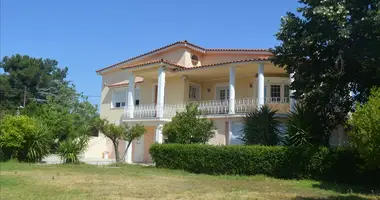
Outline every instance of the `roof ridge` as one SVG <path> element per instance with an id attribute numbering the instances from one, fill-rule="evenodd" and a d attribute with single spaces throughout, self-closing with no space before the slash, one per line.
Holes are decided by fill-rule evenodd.
<path id="1" fill-rule="evenodd" d="M 249 49 L 229 48 L 205 48 L 194 44 L 189 42 L 186 40 L 181 40 L 183 41 L 178 41 L 164 46 L 159 48 L 154 49 L 145 53 L 139 55 L 114 64 L 104 68 L 95 71 L 98 73 L 105 70 L 109 69 L 118 65 L 121 64 L 131 61 L 135 59 L 143 57 L 156 52 L 173 46 L 179 44 L 183 44 L 192 46 L 206 52 L 209 51 L 269 51 L 269 49 Z"/>

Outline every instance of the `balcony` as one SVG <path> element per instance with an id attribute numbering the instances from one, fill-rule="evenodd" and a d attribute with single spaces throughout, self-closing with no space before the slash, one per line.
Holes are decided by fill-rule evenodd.
<path id="1" fill-rule="evenodd" d="M 229 112 L 229 100 L 219 100 L 199 101 L 195 101 L 189 102 L 185 104 L 164 104 L 162 109 L 156 104 L 148 104 L 135 106 L 133 113 L 133 118 L 138 119 L 152 119 L 157 118 L 159 110 L 163 109 L 163 118 L 169 119 L 175 116 L 177 112 L 185 111 L 186 104 L 190 104 L 190 103 L 198 105 L 198 109 L 202 111 L 205 116 L 210 116 L 232 114 L 237 114 L 244 115 L 244 114 L 257 109 L 258 102 L 257 98 L 241 98 L 239 99 L 235 99 L 235 112 L 233 113 Z M 278 113 L 288 113 L 290 106 L 289 102 L 289 98 L 266 98 L 265 103 L 271 108 L 277 110 Z M 124 115 L 124 119 L 129 119 L 128 115 L 126 114 L 128 111 L 127 107 L 125 107 Z"/>

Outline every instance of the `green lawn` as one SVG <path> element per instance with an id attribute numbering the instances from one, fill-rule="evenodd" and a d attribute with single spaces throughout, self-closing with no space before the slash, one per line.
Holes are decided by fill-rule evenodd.
<path id="1" fill-rule="evenodd" d="M 82 165 L 59 165 L 47 166 L 31 164 L 1 163 L 0 183 L 1 191 L 1 199 L 7 200 L 18 199 L 26 200 L 61 199 L 142 199 L 286 199 L 305 200 L 328 199 L 380 199 L 379 193 L 380 189 L 376 190 L 368 188 L 339 185 L 307 180 L 283 180 L 271 178 L 264 176 L 221 176 L 199 175 L 178 171 L 139 166 L 105 167 Z"/>

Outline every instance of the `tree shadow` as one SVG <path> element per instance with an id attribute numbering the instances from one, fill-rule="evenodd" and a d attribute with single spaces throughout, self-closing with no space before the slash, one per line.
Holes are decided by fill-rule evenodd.
<path id="1" fill-rule="evenodd" d="M 295 200 L 371 200 L 368 198 L 360 197 L 356 195 L 351 195 L 345 196 L 339 195 L 341 196 L 336 196 L 320 197 L 306 197 L 298 196 L 293 199 Z"/>
<path id="2" fill-rule="evenodd" d="M 320 182 L 317 184 L 313 184 L 312 187 L 324 190 L 328 190 L 336 192 L 343 194 L 348 194 L 357 193 L 371 195 L 380 195 L 380 186 L 370 185 L 358 185 L 340 184 L 332 182 Z"/>

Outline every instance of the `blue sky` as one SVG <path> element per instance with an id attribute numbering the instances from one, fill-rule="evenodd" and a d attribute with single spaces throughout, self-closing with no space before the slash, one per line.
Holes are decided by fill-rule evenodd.
<path id="1" fill-rule="evenodd" d="M 16 53 L 38 57 L 56 59 L 60 66 L 66 66 L 70 69 L 68 77 L 77 87 L 78 91 L 90 96 L 90 101 L 95 104 L 99 104 L 100 100 L 101 77 L 95 74 L 95 70 L 180 40 L 185 40 L 207 48 L 269 48 L 279 43 L 273 35 L 279 30 L 280 18 L 288 11 L 294 12 L 298 4 L 296 0 L 281 0 L 273 1 L 245 0 L 228 1 L 214 0 L 194 0 L 190 1 L 170 0 L 114 0 L 110 1 L 70 0 L 51 1 L 47 0 L 0 0 L 0 57 L 9 56 Z"/>

